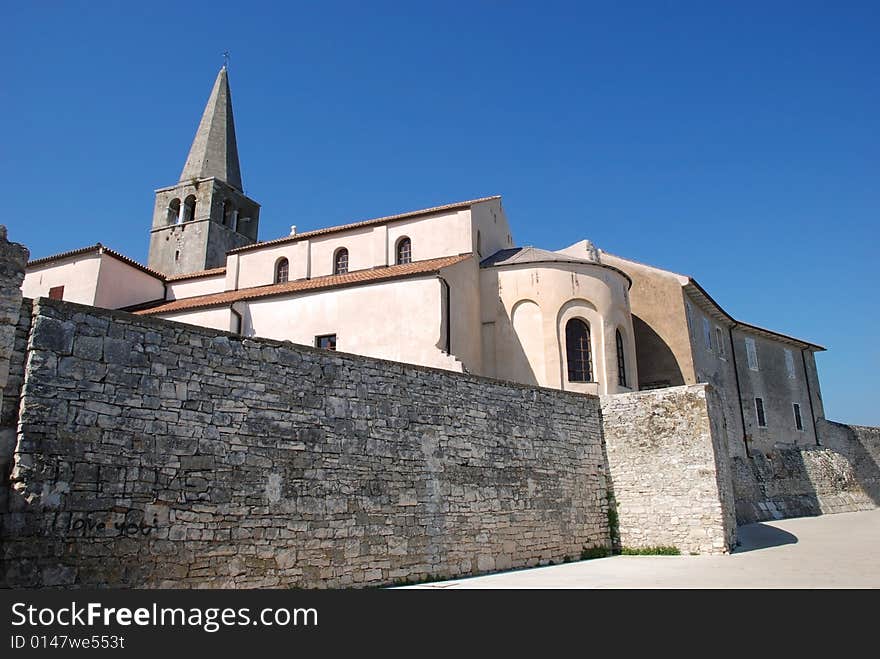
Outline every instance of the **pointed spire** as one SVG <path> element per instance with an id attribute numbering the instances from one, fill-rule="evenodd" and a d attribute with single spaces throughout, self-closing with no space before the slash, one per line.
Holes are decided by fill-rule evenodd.
<path id="1" fill-rule="evenodd" d="M 236 140 L 231 97 L 226 66 L 224 65 L 218 74 L 203 114 L 180 178 L 180 183 L 195 178 L 215 177 L 224 181 L 239 191 L 243 191 Z"/>

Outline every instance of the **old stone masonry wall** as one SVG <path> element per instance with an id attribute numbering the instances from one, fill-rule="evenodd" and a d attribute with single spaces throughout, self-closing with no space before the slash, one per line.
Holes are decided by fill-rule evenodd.
<path id="1" fill-rule="evenodd" d="M 674 547 L 683 553 L 726 553 L 734 547 L 736 529 L 731 474 L 720 400 L 709 385 L 701 384 L 602 397 L 603 424 L 613 489 L 613 506 L 617 513 L 619 541 L 623 548 Z"/>
<path id="2" fill-rule="evenodd" d="M 7 505 L 2 514 L 2 563 L 0 571 L 5 586 L 274 587 L 348 587 L 472 574 L 576 558 L 584 547 L 609 547 L 606 483 L 597 398 L 330 352 L 42 299 L 34 301 L 21 399 L 17 442 Z"/>
<path id="3" fill-rule="evenodd" d="M 0 224 L 0 392 L 6 387 L 9 370 L 9 363 L 13 353 L 15 331 L 18 321 L 22 298 L 20 287 L 24 277 L 25 267 L 29 254 L 28 250 L 21 245 L 9 242 L 7 238 L 7 228 Z"/>
<path id="4" fill-rule="evenodd" d="M 823 445 L 819 447 L 780 449 L 764 454 L 756 454 L 749 458 L 736 457 L 733 461 L 737 519 L 740 524 L 773 519 L 872 509 L 880 505 L 880 428 L 847 425 L 820 419 L 816 428 Z"/>
<path id="5" fill-rule="evenodd" d="M 6 226 L 0 225 L 0 511 L 5 508 L 8 485 L 7 477 L 15 444 L 15 426 L 17 415 L 18 395 L 23 374 L 23 347 L 28 329 L 30 309 L 28 304 L 23 308 L 21 285 L 29 252 L 23 245 L 8 242 Z"/>

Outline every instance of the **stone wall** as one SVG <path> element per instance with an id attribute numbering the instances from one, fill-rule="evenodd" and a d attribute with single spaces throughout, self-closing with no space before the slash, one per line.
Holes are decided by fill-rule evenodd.
<path id="1" fill-rule="evenodd" d="M 20 287 L 24 277 L 24 273 L 29 254 L 28 250 L 21 245 L 7 241 L 7 228 L 0 224 L 0 392 L 5 388 L 9 369 L 9 361 L 13 354 L 15 329 L 17 325 L 22 299 Z"/>
<path id="2" fill-rule="evenodd" d="M 702 384 L 601 397 L 603 426 L 618 521 L 619 542 L 623 547 L 638 548 L 657 546 L 674 546 L 684 553 L 724 553 L 730 551 L 735 542 L 734 504 L 724 418 L 718 397 L 709 385 Z"/>
<path id="3" fill-rule="evenodd" d="M 6 510 L 9 485 L 9 476 L 12 466 L 13 454 L 16 442 L 16 430 L 21 392 L 25 371 L 25 359 L 27 351 L 27 343 L 30 329 L 32 305 L 30 300 L 26 299 L 22 302 L 17 324 L 14 329 L 14 345 L 11 357 L 8 361 L 8 375 L 5 388 L 0 393 L 0 511 Z"/>
<path id="4" fill-rule="evenodd" d="M 871 509 L 880 503 L 880 428 L 845 425 L 821 419 L 816 423 L 822 447 L 794 448 L 755 455 L 750 458 L 735 458 L 733 462 L 737 517 L 739 523 Z"/>
<path id="5" fill-rule="evenodd" d="M 40 298 L 34 303 L 9 500 L 3 512 L 1 574 L 9 587 L 338 587 L 376 585 L 536 565 L 578 556 L 583 547 L 609 546 L 605 473 L 597 398 L 308 348 Z"/>
<path id="6" fill-rule="evenodd" d="M 29 305 L 23 308 L 21 286 L 29 253 L 24 246 L 7 241 L 7 228 L 0 224 L 0 510 L 4 509 L 8 484 L 7 478 L 15 440 L 15 426 L 17 418 L 18 393 L 23 375 L 23 343 L 26 339 L 29 316 Z"/>

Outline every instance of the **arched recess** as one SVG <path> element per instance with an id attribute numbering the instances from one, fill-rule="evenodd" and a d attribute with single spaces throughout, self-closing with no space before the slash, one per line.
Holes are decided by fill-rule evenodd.
<path id="1" fill-rule="evenodd" d="M 167 210 L 166 220 L 167 224 L 177 224 L 180 220 L 180 212 L 181 202 L 179 198 L 174 198 L 169 203 Z"/>
<path id="2" fill-rule="evenodd" d="M 628 312 L 620 308 L 616 308 L 611 313 L 604 317 L 605 333 L 606 362 L 608 366 L 607 385 L 607 393 L 633 391 L 639 388 L 638 381 L 639 377 L 633 319 Z M 623 350 L 626 384 L 621 386 L 620 381 L 617 344 L 618 344 L 617 336 L 619 332 Z"/>
<path id="3" fill-rule="evenodd" d="M 511 311 L 511 321 L 513 332 L 506 347 L 507 377 L 517 382 L 544 385 L 546 381 L 546 359 L 542 310 L 535 301 L 527 299 L 516 302 Z"/>
<path id="4" fill-rule="evenodd" d="M 196 198 L 194 195 L 190 195 L 185 198 L 184 203 L 183 221 L 187 222 L 191 221 L 195 219 L 196 207 Z"/>
<path id="5" fill-rule="evenodd" d="M 564 303 L 557 314 L 556 330 L 558 374 L 560 388 L 566 390 L 581 391 L 591 393 L 605 393 L 605 387 L 607 382 L 604 349 L 605 340 L 603 336 L 605 324 L 604 320 L 593 303 L 583 298 L 575 298 Z M 590 354 L 592 361 L 592 383 L 573 382 L 569 380 L 566 347 L 566 326 L 569 320 L 576 318 L 583 320 L 589 327 L 590 333 Z"/>

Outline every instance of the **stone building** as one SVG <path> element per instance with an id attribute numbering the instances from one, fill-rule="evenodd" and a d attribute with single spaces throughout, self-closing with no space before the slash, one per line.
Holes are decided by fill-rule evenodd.
<path id="1" fill-rule="evenodd" d="M 558 251 L 516 246 L 500 196 L 492 196 L 310 231 L 259 241 L 260 205 L 243 193 L 227 70 L 219 72 L 178 182 L 157 190 L 146 267 L 100 244 L 30 261 L 22 288 L 25 298 L 50 297 L 238 333 L 569 391 L 603 395 L 708 382 L 720 393 L 729 451 L 736 456 L 822 442 L 816 426 L 824 415 L 814 355 L 822 346 L 735 320 L 692 278 L 612 255 L 585 240 Z"/>

